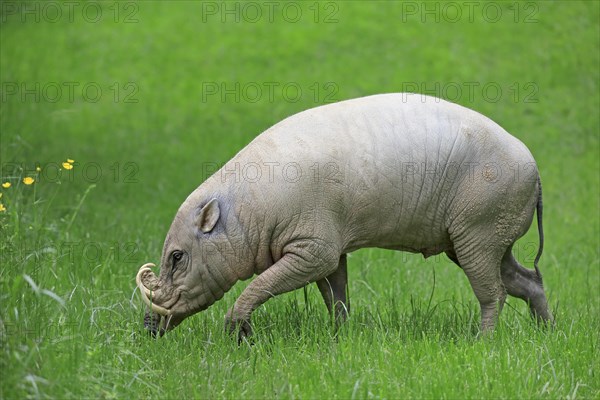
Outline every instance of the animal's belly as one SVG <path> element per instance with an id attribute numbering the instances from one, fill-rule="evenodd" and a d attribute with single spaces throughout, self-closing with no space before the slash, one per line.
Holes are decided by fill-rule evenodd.
<path id="1" fill-rule="evenodd" d="M 380 231 L 375 235 L 370 235 L 366 234 L 361 238 L 355 238 L 354 240 L 348 241 L 344 252 L 350 252 L 362 248 L 374 247 L 378 248 L 415 253 L 421 253 L 426 258 L 452 249 L 452 243 L 448 234 L 445 230 L 440 229 L 435 232 L 428 230 L 424 232 L 416 229 L 407 231 L 384 232 Z"/>
<path id="2" fill-rule="evenodd" d="M 404 246 L 398 246 L 380 247 L 382 248 L 391 250 L 402 251 L 413 253 L 420 253 L 426 258 L 439 254 L 452 249 L 451 243 L 447 242 L 448 243 L 443 243 L 432 245 L 425 247 L 416 248 Z"/>

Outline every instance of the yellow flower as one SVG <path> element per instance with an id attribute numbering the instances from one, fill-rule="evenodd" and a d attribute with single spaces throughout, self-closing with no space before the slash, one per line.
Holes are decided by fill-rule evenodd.
<path id="1" fill-rule="evenodd" d="M 26 177 L 24 178 L 23 179 L 23 183 L 26 185 L 30 185 L 34 183 L 35 182 L 34 178 L 30 177 Z"/>
<path id="2" fill-rule="evenodd" d="M 71 170 L 73 167 L 73 165 L 68 162 L 63 162 L 62 164 L 63 168 L 65 168 L 67 170 Z"/>
<path id="3" fill-rule="evenodd" d="M 36 171 L 39 172 L 41 171 L 41 167 L 37 166 L 39 167 L 36 167 Z"/>
<path id="4" fill-rule="evenodd" d="M 71 164 L 73 164 L 75 161 L 72 159 L 67 159 L 67 162 Z"/>
<path id="5" fill-rule="evenodd" d="M 6 210 L 5 206 L 1 203 L 0 204 L 0 212 L 5 212 Z"/>
<path id="6" fill-rule="evenodd" d="M 9 182 L 4 182 L 3 184 L 2 182 L 2 187 L 5 188 L 9 188 L 11 187 L 11 183 Z"/>

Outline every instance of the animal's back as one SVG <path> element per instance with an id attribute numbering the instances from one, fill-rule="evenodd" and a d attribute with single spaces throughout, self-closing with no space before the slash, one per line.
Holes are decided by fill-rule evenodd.
<path id="1" fill-rule="evenodd" d="M 398 172 L 399 167 L 412 171 L 411 162 L 443 164 L 447 161 L 484 161 L 521 162 L 526 158 L 533 162 L 533 157 L 523 144 L 490 119 L 468 108 L 436 98 L 417 94 L 393 93 L 364 97 L 313 108 L 291 116 L 276 124 L 260 135 L 238 154 L 232 161 L 270 160 L 277 162 L 307 164 L 322 163 L 335 163 L 341 168 L 346 167 L 356 175 L 369 175 L 369 168 L 380 169 L 374 172 L 384 173 L 388 169 Z"/>

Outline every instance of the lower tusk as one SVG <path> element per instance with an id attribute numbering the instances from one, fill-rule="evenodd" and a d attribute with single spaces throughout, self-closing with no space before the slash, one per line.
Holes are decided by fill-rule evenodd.
<path id="1" fill-rule="evenodd" d="M 167 309 L 156 304 L 151 301 L 152 295 L 152 291 L 145 287 L 140 277 L 147 271 L 151 271 L 150 267 L 154 267 L 155 265 L 151 263 L 147 263 L 142 266 L 139 270 L 136 276 L 136 283 L 140 291 L 141 296 L 143 301 L 155 312 L 163 316 L 167 316 L 171 314 L 170 310 Z"/>
<path id="2" fill-rule="evenodd" d="M 164 326 L 164 330 L 167 331 L 169 328 L 172 317 L 172 315 L 170 315 L 162 319 L 165 321 L 163 322 Z"/>

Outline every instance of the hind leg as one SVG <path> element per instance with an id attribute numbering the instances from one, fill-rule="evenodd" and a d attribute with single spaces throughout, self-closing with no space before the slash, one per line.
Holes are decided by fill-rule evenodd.
<path id="1" fill-rule="evenodd" d="M 464 271 L 479 302 L 481 310 L 481 328 L 484 333 L 493 331 L 500 312 L 504 304 L 506 297 L 506 291 L 503 284 L 500 271 L 502 256 L 504 249 L 499 249 L 497 245 L 481 240 L 491 236 L 485 235 L 480 235 L 479 237 L 466 241 L 462 244 L 455 245 L 457 260 L 459 265 Z"/>
<path id="2" fill-rule="evenodd" d="M 528 303 L 532 317 L 541 322 L 552 322 L 553 318 L 548 308 L 548 304 L 540 277 L 532 270 L 526 269 L 519 264 L 512 254 L 512 246 L 506 252 L 502 260 L 501 269 L 501 277 L 508 294 L 521 299 Z"/>
<path id="3" fill-rule="evenodd" d="M 349 304 L 346 293 L 347 285 L 347 263 L 346 254 L 343 254 L 340 258 L 338 268 L 332 273 L 326 277 L 316 281 L 318 287 L 329 311 L 335 318 L 338 323 L 345 321 L 349 312 Z"/>

